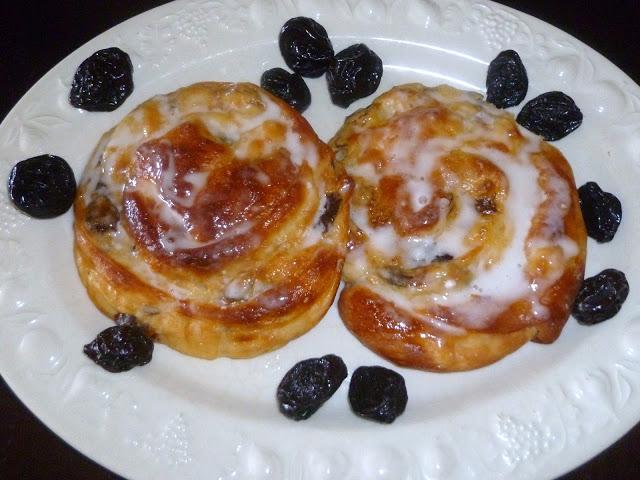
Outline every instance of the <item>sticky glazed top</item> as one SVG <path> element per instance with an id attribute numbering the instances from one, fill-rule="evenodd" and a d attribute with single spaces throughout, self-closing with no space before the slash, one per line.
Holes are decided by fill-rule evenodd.
<path id="1" fill-rule="evenodd" d="M 76 223 L 84 238 L 91 238 L 105 253 L 153 286 L 176 297 L 215 301 L 210 292 L 218 287 L 220 306 L 239 299 L 247 300 L 272 291 L 269 302 L 283 302 L 288 293 L 275 291 L 274 287 L 288 274 L 285 266 L 273 262 L 281 252 L 328 247 L 341 256 L 345 250 L 326 215 L 337 208 L 349 186 L 346 179 L 334 174 L 331 150 L 319 140 L 305 119 L 283 102 L 254 85 L 210 82 L 192 85 L 169 94 L 156 96 L 140 105 L 103 137 L 85 171 L 76 202 Z M 208 279 L 205 284 L 194 279 Z M 111 215 L 113 222 L 105 221 Z"/>
<path id="2" fill-rule="evenodd" d="M 553 341 L 561 331 L 583 275 L 586 239 L 571 168 L 559 151 L 537 137 L 519 129 L 512 115 L 484 102 L 481 95 L 443 86 L 429 88 L 416 84 L 398 86 L 377 98 L 370 107 L 352 114 L 331 142 L 338 160 L 356 184 L 352 200 L 350 244 L 344 271 L 347 288 L 360 287 L 388 303 L 389 317 L 408 316 L 430 326 L 430 330 L 456 336 L 479 331 L 506 333 L 545 323 L 551 328 L 538 330 L 538 341 Z"/>

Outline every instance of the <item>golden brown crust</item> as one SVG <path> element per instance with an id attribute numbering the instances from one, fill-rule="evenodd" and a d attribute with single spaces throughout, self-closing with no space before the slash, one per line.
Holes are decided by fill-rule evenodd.
<path id="1" fill-rule="evenodd" d="M 495 362 L 530 341 L 552 343 L 561 333 L 584 274 L 586 236 L 571 168 L 560 152 L 549 144 L 520 131 L 511 115 L 482 102 L 479 96 L 443 86 L 430 89 L 416 83 L 395 88 L 377 98 L 372 105 L 353 114 L 331 141 L 337 160 L 353 178 L 355 188 L 352 200 L 349 250 L 344 271 L 345 286 L 338 305 L 343 322 L 366 346 L 399 365 L 434 371 L 470 370 Z"/>
<path id="2" fill-rule="evenodd" d="M 303 117 L 276 98 L 250 84 L 210 83 L 191 86 L 147 101 L 129 114 L 116 128 L 105 135 L 86 169 L 75 204 L 75 257 L 80 276 L 96 306 L 109 317 L 121 312 L 136 316 L 160 342 L 186 354 L 207 358 L 223 356 L 238 358 L 250 357 L 279 347 L 313 327 L 330 307 L 339 284 L 347 237 L 349 185 L 345 175 L 334 172 L 332 151 L 320 141 Z"/>
<path id="3" fill-rule="evenodd" d="M 536 327 L 524 328 L 508 333 L 467 332 L 463 335 L 444 335 L 441 330 L 426 323 L 416 316 L 396 306 L 370 290 L 356 284 L 344 289 L 339 300 L 339 311 L 348 328 L 365 345 L 380 355 L 401 366 L 432 371 L 461 371 L 493 363 L 519 348 L 536 335 Z"/>

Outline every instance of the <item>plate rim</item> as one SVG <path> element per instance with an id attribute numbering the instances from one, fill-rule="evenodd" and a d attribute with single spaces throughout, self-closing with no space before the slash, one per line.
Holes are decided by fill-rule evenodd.
<path id="1" fill-rule="evenodd" d="M 26 393 L 26 389 L 22 389 L 20 382 L 7 375 L 7 367 L 0 361 L 0 369 L 7 384 L 21 402 L 51 431 L 60 439 L 91 460 L 122 476 L 126 476 L 126 472 L 120 471 L 117 462 L 106 463 L 89 453 L 89 448 L 77 438 L 72 440 L 65 437 L 64 428 L 64 423 L 54 415 L 50 416 L 45 412 L 39 412 L 35 400 Z M 5 128 L 7 123 L 23 105 L 29 101 L 30 94 L 40 86 L 47 83 L 61 65 L 68 63 L 70 59 L 81 50 L 90 48 L 91 45 L 102 42 L 117 31 L 126 28 L 128 24 L 133 24 L 148 16 L 155 15 L 165 11 L 177 10 L 177 5 L 185 5 L 196 3 L 185 0 L 181 0 L 176 2 L 165 4 L 146 11 L 117 24 L 96 36 L 73 51 L 54 66 L 33 85 L 8 112 L 0 125 L 0 132 Z M 640 89 L 633 79 L 599 52 L 573 36 L 549 23 L 505 5 L 499 4 L 489 0 L 476 1 L 472 0 L 458 0 L 458 3 L 470 5 L 489 5 L 496 9 L 505 11 L 517 16 L 527 23 L 532 23 L 557 35 L 568 37 L 591 55 L 595 54 L 598 63 L 605 63 L 615 71 L 616 75 L 630 84 L 632 88 Z M 585 462 L 597 455 L 605 448 L 620 438 L 640 420 L 640 406 L 635 413 L 636 422 L 609 432 L 607 440 L 599 442 L 600 447 L 594 449 L 584 457 L 580 464 Z M 563 474 L 577 467 L 579 463 L 556 471 L 556 475 Z M 409 0 L 417 2 L 420 0 Z M 618 425 L 625 423 L 621 421 Z"/>

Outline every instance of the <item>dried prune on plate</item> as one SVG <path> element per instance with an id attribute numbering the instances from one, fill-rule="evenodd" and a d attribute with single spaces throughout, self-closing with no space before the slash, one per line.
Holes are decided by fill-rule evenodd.
<path id="1" fill-rule="evenodd" d="M 383 63 L 378 55 L 364 44 L 355 44 L 336 54 L 335 59 L 327 71 L 327 82 L 332 102 L 341 107 L 346 108 L 355 101 L 373 94 L 379 86 L 383 72 Z"/>
<path id="2" fill-rule="evenodd" d="M 613 239 L 621 222 L 622 214 L 622 208 L 620 200 L 613 194 L 602 190 L 596 182 L 588 182 L 578 189 L 580 204 L 588 235 L 600 243 L 608 242 Z"/>
<path id="3" fill-rule="evenodd" d="M 134 88 L 133 77 L 133 67 L 129 55 L 117 47 L 113 47 L 97 51 L 82 62 L 75 73 L 69 97 L 71 105 L 88 111 L 103 112 L 113 111 L 123 104 L 126 99 L 132 92 Z"/>
<path id="4" fill-rule="evenodd" d="M 97 335 L 95 339 L 84 347 L 84 353 L 96 363 L 107 371 L 115 373 L 127 371 L 137 366 L 142 366 L 147 364 L 151 361 L 154 347 L 154 343 L 145 333 L 144 329 L 135 325 L 121 324 L 106 329 Z"/>
<path id="5" fill-rule="evenodd" d="M 541 136 L 547 141 L 554 141 L 563 138 L 575 130 L 581 125 L 583 118 L 582 113 L 572 98 L 561 92 L 557 91 L 553 91 L 542 94 L 526 103 L 517 116 L 516 121 L 522 126 L 536 134 Z"/>
<path id="6" fill-rule="evenodd" d="M 528 78 L 526 70 L 517 52 L 513 50 L 507 50 L 500 53 L 489 65 L 486 81 L 487 93 L 486 100 L 501 109 L 515 106 L 521 103 L 526 96 L 528 88 Z"/>
<path id="7" fill-rule="evenodd" d="M 311 358 L 299 362 L 290 369 L 284 376 L 277 389 L 277 398 L 280 412 L 286 416 L 295 420 L 303 420 L 308 418 L 318 410 L 337 390 L 347 375 L 347 367 L 339 356 L 330 354 L 319 358 Z"/>
<path id="8" fill-rule="evenodd" d="M 41 155 L 18 162 L 11 170 L 8 183 L 8 189 L 9 197 L 18 209 L 33 217 L 43 219 L 56 217 L 63 214 L 72 206 L 76 191 L 76 182 L 73 171 L 64 158 L 52 155 Z"/>
<path id="9" fill-rule="evenodd" d="M 298 73 L 290 73 L 281 68 L 273 68 L 264 72 L 261 77 L 260 83 L 261 87 L 288 103 L 292 107 L 301 113 L 305 111 L 309 106 L 311 102 L 311 94 L 303 78 Z"/>
<path id="10" fill-rule="evenodd" d="M 363 366 L 354 371 L 351 378 L 348 396 L 352 410 L 358 415 L 382 423 L 391 423 L 405 410 L 408 399 L 404 378 L 399 373 L 381 366 Z"/>
<path id="11" fill-rule="evenodd" d="M 295 17 L 287 21 L 283 26 L 279 35 L 279 47 L 282 55 L 288 67 L 295 72 L 305 77 L 318 77 L 325 73 L 334 58 L 334 52 L 332 44 L 324 27 L 314 20 L 307 17 Z"/>
<path id="12" fill-rule="evenodd" d="M 573 305 L 572 314 L 580 324 L 591 325 L 610 319 L 618 313 L 627 297 L 629 292 L 629 285 L 624 273 L 615 269 L 607 269 L 594 276 L 588 278 L 584 280 Z"/>

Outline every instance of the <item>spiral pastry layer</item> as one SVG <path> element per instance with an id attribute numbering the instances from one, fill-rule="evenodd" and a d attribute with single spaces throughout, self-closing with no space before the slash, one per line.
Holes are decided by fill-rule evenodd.
<path id="1" fill-rule="evenodd" d="M 137 107 L 101 139 L 85 171 L 75 204 L 75 254 L 79 274 L 95 305 L 110 317 L 122 312 L 134 316 L 159 341 L 189 355 L 201 357 L 249 357 L 277 348 L 309 330 L 320 320 L 333 301 L 340 279 L 347 239 L 350 185 L 345 175 L 334 172 L 332 150 L 319 140 L 306 120 L 288 105 L 252 84 L 210 83 L 195 84 L 166 95 L 156 96 Z"/>
<path id="2" fill-rule="evenodd" d="M 444 86 L 429 88 L 416 84 L 398 86 L 377 98 L 370 106 L 351 115 L 330 143 L 338 161 L 352 178 L 355 188 L 351 203 L 350 241 L 343 275 L 346 285 L 339 299 L 340 314 L 347 327 L 369 348 L 399 365 L 434 371 L 455 371 L 473 369 L 496 361 L 530 341 L 552 343 L 561 333 L 584 274 L 586 236 L 571 168 L 559 151 L 537 137 L 520 130 L 511 115 L 484 102 L 480 95 Z"/>

